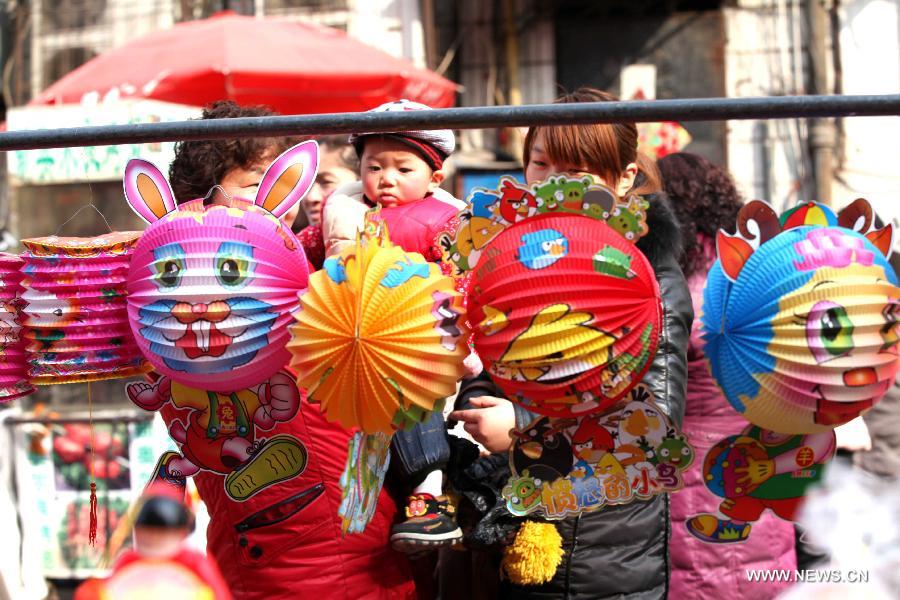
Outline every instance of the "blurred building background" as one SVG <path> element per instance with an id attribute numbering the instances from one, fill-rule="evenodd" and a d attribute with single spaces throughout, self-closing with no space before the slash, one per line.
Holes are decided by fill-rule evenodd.
<path id="1" fill-rule="evenodd" d="M 206 18 L 223 9 L 260 17 L 307 20 L 338 28 L 374 47 L 436 71 L 461 84 L 458 105 L 472 106 L 550 102 L 560 90 L 590 85 L 617 92 L 625 99 L 637 93 L 649 98 L 884 93 L 900 90 L 900 0 L 604 0 L 488 0 L 71 0 L 7 0 L 0 22 L 4 107 L 23 105 L 57 79 L 95 56 L 145 34 L 183 21 Z M 833 200 L 840 204 L 861 194 L 870 197 L 881 210 L 894 210 L 878 200 L 900 190 L 897 176 L 890 175 L 891 141 L 900 131 L 897 119 L 797 120 L 684 123 L 693 141 L 688 148 L 730 168 L 748 197 L 765 198 L 779 206 L 810 198 Z M 521 136 L 518 131 L 463 131 L 460 166 L 514 168 Z"/>

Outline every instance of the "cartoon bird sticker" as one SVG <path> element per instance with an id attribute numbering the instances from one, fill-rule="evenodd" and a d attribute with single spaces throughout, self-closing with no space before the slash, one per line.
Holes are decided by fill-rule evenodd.
<path id="1" fill-rule="evenodd" d="M 610 360 L 612 347 L 616 337 L 588 324 L 594 318 L 589 312 L 573 311 L 569 305 L 560 303 L 548 306 L 539 311 L 527 328 L 511 342 L 499 362 L 510 367 L 510 378 L 520 381 L 550 381 L 606 364 Z M 549 353 L 557 361 L 548 366 L 534 367 L 528 364 Z"/>
<path id="2" fill-rule="evenodd" d="M 528 269 L 537 270 L 549 267 L 568 254 L 568 241 L 562 233 L 553 229 L 544 229 L 523 235 L 521 239 L 522 243 L 518 251 L 518 260 Z"/>

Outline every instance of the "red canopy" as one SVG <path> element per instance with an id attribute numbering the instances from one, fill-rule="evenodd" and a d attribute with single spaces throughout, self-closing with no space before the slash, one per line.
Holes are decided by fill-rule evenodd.
<path id="1" fill-rule="evenodd" d="M 104 53 L 73 71 L 46 89 L 30 104 L 79 103 L 85 94 L 96 92 L 103 96 L 117 88 L 121 98 L 137 97 L 200 106 L 219 99 L 230 98 L 241 104 L 264 104 L 283 114 L 363 111 L 387 101 L 406 98 L 436 107 L 453 106 L 456 86 L 451 81 L 366 45 L 337 30 L 313 24 L 241 16 L 227 11 L 207 19 L 177 24 L 172 29 L 156 32 Z"/>

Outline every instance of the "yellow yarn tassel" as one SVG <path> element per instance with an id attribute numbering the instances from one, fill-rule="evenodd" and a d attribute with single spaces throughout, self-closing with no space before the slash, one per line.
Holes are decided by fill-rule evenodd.
<path id="1" fill-rule="evenodd" d="M 513 583 L 519 585 L 535 585 L 548 582 L 553 578 L 563 558 L 562 538 L 552 523 L 532 521 L 525 521 L 520 528 L 513 543 L 505 549 L 500 571 Z"/>

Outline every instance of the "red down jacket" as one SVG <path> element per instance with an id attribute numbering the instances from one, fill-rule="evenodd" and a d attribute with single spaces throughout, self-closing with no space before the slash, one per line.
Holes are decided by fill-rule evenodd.
<path id="1" fill-rule="evenodd" d="M 389 547 L 390 530 L 397 509 L 394 501 L 383 489 L 376 514 L 364 533 L 342 536 L 338 509 L 341 499 L 339 480 L 343 470 L 351 434 L 340 426 L 326 421 L 319 408 L 304 400 L 296 416 L 291 421 L 279 423 L 270 431 L 261 432 L 261 436 L 270 438 L 278 434 L 290 434 L 306 446 L 309 463 L 299 476 L 262 490 L 242 503 L 234 501 L 226 495 L 223 476 L 201 470 L 194 478 L 211 518 L 207 533 L 207 550 L 215 558 L 234 597 L 241 600 L 285 598 L 390 600 L 415 598 L 415 591 L 406 558 Z M 324 490 L 312 501 L 298 510 L 302 500 L 317 493 L 319 485 Z"/>

